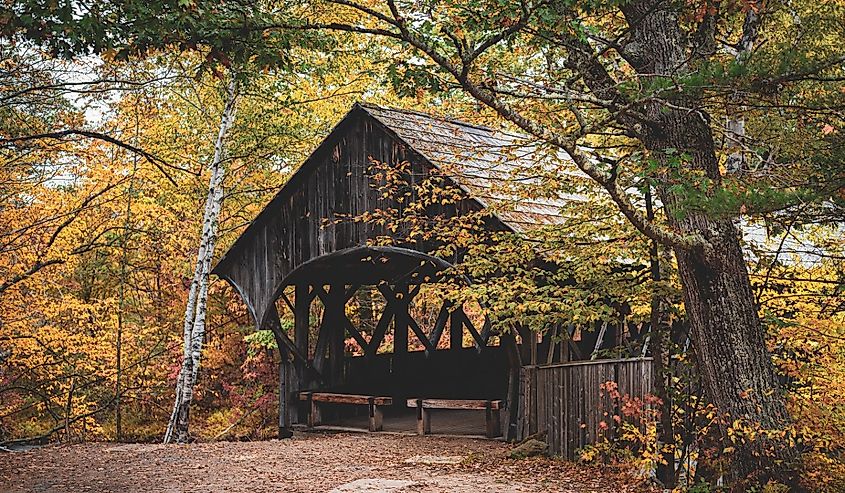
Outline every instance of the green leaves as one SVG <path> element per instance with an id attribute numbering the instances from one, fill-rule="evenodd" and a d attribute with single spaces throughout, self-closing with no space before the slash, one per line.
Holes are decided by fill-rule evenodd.
<path id="1" fill-rule="evenodd" d="M 68 0 L 28 0 L 4 5 L 0 11 L 0 18 L 6 21 L 0 29 L 0 38 L 29 41 L 46 48 L 56 56 L 71 59 L 88 55 L 102 55 L 120 60 L 135 56 L 145 56 L 157 51 L 199 51 L 205 54 L 208 63 L 224 65 L 254 63 L 261 67 L 285 66 L 288 62 L 287 51 L 293 46 L 317 46 L 326 41 L 325 36 L 313 31 L 290 31 L 276 28 L 289 23 L 293 13 L 286 8 L 270 9 L 263 2 L 214 2 L 199 0 L 165 0 L 157 1 L 131 0 L 119 2 L 97 2 L 83 7 Z"/>

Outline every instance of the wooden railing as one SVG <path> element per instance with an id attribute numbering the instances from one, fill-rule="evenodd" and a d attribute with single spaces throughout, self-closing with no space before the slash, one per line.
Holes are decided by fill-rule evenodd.
<path id="1" fill-rule="evenodd" d="M 549 453 L 573 459 L 577 450 L 587 445 L 596 443 L 597 438 L 602 435 L 611 439 L 618 431 L 612 416 L 620 414 L 621 399 L 614 399 L 606 392 L 601 392 L 601 384 L 610 381 L 616 382 L 619 394 L 642 398 L 653 392 L 654 372 L 654 361 L 650 358 L 584 361 L 540 366 L 526 366 L 521 369 L 521 393 L 519 407 L 518 439 L 522 439 L 534 434 L 545 432 L 543 440 L 549 443 Z M 607 426 L 599 426 L 603 420 Z"/>

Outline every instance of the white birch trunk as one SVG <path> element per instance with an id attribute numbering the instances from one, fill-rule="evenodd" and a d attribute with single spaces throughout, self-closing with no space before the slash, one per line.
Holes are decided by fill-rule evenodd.
<path id="1" fill-rule="evenodd" d="M 187 302 L 183 330 L 183 361 L 177 381 L 173 410 L 164 439 L 164 443 L 184 443 L 188 438 L 189 410 L 200 364 L 202 347 L 205 333 L 206 305 L 212 259 L 217 238 L 218 219 L 222 207 L 223 197 L 222 183 L 225 176 L 225 139 L 234 122 L 238 94 L 236 77 L 233 72 L 227 91 L 225 105 L 221 118 L 213 156 L 210 166 L 211 173 L 196 264 Z"/>

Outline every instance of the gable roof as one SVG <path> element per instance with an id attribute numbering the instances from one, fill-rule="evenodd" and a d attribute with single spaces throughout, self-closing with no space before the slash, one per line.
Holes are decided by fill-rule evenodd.
<path id="1" fill-rule="evenodd" d="M 563 163 L 565 172 L 577 176 L 584 176 L 559 152 L 551 155 L 538 146 L 532 138 L 520 134 L 409 110 L 386 108 L 368 104 L 356 103 L 293 174 L 274 197 L 250 223 L 245 230 L 218 262 L 212 272 L 219 274 L 219 268 L 230 260 L 230 254 L 236 250 L 258 223 L 272 219 L 273 203 L 282 200 L 304 180 L 311 171 L 314 156 L 324 152 L 334 136 L 344 131 L 345 125 L 361 112 L 375 120 L 384 128 L 445 174 L 485 208 L 492 207 L 495 215 L 503 224 L 514 231 L 521 232 L 540 226 L 563 222 L 560 210 L 565 200 L 578 198 L 574 196 L 562 196 L 551 199 L 528 199 L 519 195 L 516 189 L 520 186 L 538 181 L 542 170 L 561 174 L 560 166 L 550 171 L 550 165 Z"/>
<path id="2" fill-rule="evenodd" d="M 562 152 L 539 146 L 535 139 L 525 135 L 500 129 L 496 129 L 409 110 L 391 109 L 359 103 L 359 107 L 395 134 L 487 208 L 492 207 L 499 218 L 515 231 L 524 231 L 533 227 L 563 222 L 560 211 L 566 200 L 582 200 L 577 195 L 563 195 L 552 199 L 528 198 L 524 192 L 527 187 L 540 181 L 544 174 L 567 175 L 573 178 L 586 178 Z"/>
<path id="3" fill-rule="evenodd" d="M 492 209 L 493 214 L 506 227 L 518 232 L 538 226 L 562 222 L 560 207 L 566 198 L 549 200 L 528 200 L 516 193 L 512 185 L 538 180 L 538 176 L 526 177 L 525 172 L 530 171 L 536 175 L 537 170 L 548 168 L 549 163 L 559 160 L 552 159 L 527 137 L 519 134 L 408 110 L 389 109 L 357 102 L 346 115 L 341 119 L 234 242 L 211 271 L 220 276 L 241 256 L 236 251 L 253 241 L 252 237 L 269 221 L 274 221 L 274 211 L 306 182 L 311 173 L 323 162 L 320 156 L 330 152 L 340 136 L 349 130 L 351 124 L 361 118 L 369 118 L 393 138 L 404 144 L 432 166 L 440 170 L 483 207 Z"/>

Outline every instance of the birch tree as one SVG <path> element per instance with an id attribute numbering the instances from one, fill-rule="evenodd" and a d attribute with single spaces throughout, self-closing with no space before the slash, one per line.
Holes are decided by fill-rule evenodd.
<path id="1" fill-rule="evenodd" d="M 189 413 L 199 369 L 206 326 L 206 306 L 210 274 L 216 241 L 219 218 L 223 202 L 223 182 L 225 174 L 226 148 L 225 144 L 226 138 L 234 122 L 238 97 L 238 86 L 237 75 L 233 70 L 226 92 L 224 108 L 221 117 L 210 168 L 209 186 L 205 204 L 201 236 L 193 276 L 185 309 L 183 336 L 183 359 L 176 386 L 173 410 L 164 439 L 165 443 L 184 443 L 188 440 Z"/>

